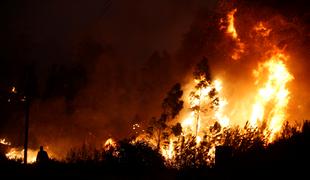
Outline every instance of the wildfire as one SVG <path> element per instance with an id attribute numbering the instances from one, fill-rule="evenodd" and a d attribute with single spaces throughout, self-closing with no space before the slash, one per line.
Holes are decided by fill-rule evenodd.
<path id="1" fill-rule="evenodd" d="M 11 145 L 11 141 L 10 143 L 6 138 L 2 138 L 1 140 L 0 138 L 0 144 L 6 145 L 10 146 Z"/>
<path id="2" fill-rule="evenodd" d="M 287 83 L 291 81 L 293 77 L 288 71 L 286 66 L 284 63 L 289 58 L 284 54 L 279 52 L 272 55 L 272 57 L 262 64 L 260 64 L 258 69 L 253 71 L 254 74 L 258 79 L 255 84 L 260 84 L 261 77 L 263 77 L 263 73 L 267 71 L 268 74 L 267 81 L 263 83 L 263 87 L 259 89 L 257 94 L 255 98 L 255 102 L 252 108 L 252 114 L 250 120 L 251 126 L 257 126 L 262 123 L 266 125 L 266 130 L 270 132 L 270 141 L 272 141 L 276 133 L 280 131 L 284 120 L 285 120 L 286 116 L 285 110 L 287 105 L 289 101 L 289 92 L 287 88 Z M 273 107 L 268 109 L 271 105 Z"/>
<path id="3" fill-rule="evenodd" d="M 24 156 L 24 149 L 19 147 L 9 147 L 7 152 L 5 154 L 6 157 L 11 160 L 21 160 L 21 162 L 23 162 Z M 29 149 L 28 147 L 27 154 L 27 163 L 31 164 L 32 163 L 36 162 L 37 153 L 38 151 L 33 149 Z M 3 139 L 0 139 L 0 144 L 6 145 L 7 146 L 11 146 L 12 143 L 5 138 L 1 138 Z M 56 154 L 49 150 L 49 148 L 47 145 L 46 149 L 48 152 L 50 158 L 55 158 L 57 157 Z"/>
<path id="4" fill-rule="evenodd" d="M 22 149 L 15 148 L 11 148 L 7 154 L 6 152 L 6 156 L 8 159 L 15 160 L 23 160 L 24 158 L 24 149 L 20 150 Z M 28 148 L 27 155 L 27 163 L 34 163 L 36 161 L 37 151 L 29 149 Z"/>
<path id="5" fill-rule="evenodd" d="M 235 27 L 235 16 L 234 18 L 236 11 L 237 13 L 237 9 L 234 9 L 228 13 L 226 18 L 227 26 L 223 25 L 220 26 L 220 29 L 226 29 L 226 34 L 228 34 L 236 43 L 236 48 L 234 49 L 232 54 L 231 57 L 233 60 L 237 60 L 240 59 L 241 55 L 242 54 L 244 53 L 245 45 L 245 44 L 241 42 L 241 40 L 238 35 L 237 31 Z M 222 18 L 221 21 L 220 25 L 221 24 L 224 22 L 225 22 Z"/>
<path id="6" fill-rule="evenodd" d="M 264 23 L 262 22 L 260 22 L 253 28 L 255 32 L 259 33 L 261 36 L 265 37 L 269 36 L 269 35 L 271 31 L 271 29 L 268 29 Z"/>
<path id="7" fill-rule="evenodd" d="M 168 147 L 161 147 L 161 154 L 167 159 L 171 159 L 173 158 L 175 154 L 174 149 L 174 140 L 172 138 L 169 140 L 169 144 Z"/>
<path id="8" fill-rule="evenodd" d="M 110 138 L 106 140 L 104 144 L 104 148 L 107 149 L 109 149 L 111 147 L 115 147 L 116 146 L 116 142 L 111 138 Z"/>
<path id="9" fill-rule="evenodd" d="M 253 85 L 257 90 L 252 97 L 248 97 L 247 109 L 233 109 L 227 110 L 228 99 L 221 92 L 223 85 L 222 81 L 218 79 L 211 81 L 206 80 L 206 77 L 200 77 L 194 80 L 187 85 L 188 90 L 185 94 L 184 101 L 185 109 L 190 109 L 178 119 L 183 129 L 182 138 L 189 142 L 189 137 L 194 137 L 198 148 L 203 141 L 211 143 L 205 155 L 207 163 L 213 163 L 215 156 L 215 148 L 219 145 L 223 145 L 223 128 L 226 129 L 232 128 L 231 122 L 242 126 L 245 124 L 236 123 L 240 117 L 229 117 L 229 111 L 237 112 L 241 110 L 240 114 L 249 121 L 250 129 L 241 131 L 242 135 L 246 135 L 247 131 L 254 131 L 258 128 L 263 130 L 263 139 L 266 139 L 266 143 L 270 143 L 275 140 L 277 134 L 281 131 L 283 124 L 287 117 L 286 110 L 290 97 L 290 93 L 288 87 L 288 83 L 294 79 L 285 64 L 290 57 L 271 43 L 267 38 L 270 34 L 272 29 L 266 27 L 266 23 L 260 22 L 253 28 L 259 38 L 263 38 L 267 44 L 275 50 L 270 54 L 270 50 L 262 54 L 269 54 L 268 58 L 263 62 L 258 64 L 258 68 L 252 71 L 256 82 Z M 226 28 L 226 34 L 230 36 L 236 43 L 236 47 L 232 53 L 231 57 L 235 60 L 239 59 L 244 51 L 245 44 L 241 42 L 235 27 L 235 15 L 237 8 L 227 14 L 227 26 L 220 26 L 221 30 Z M 161 151 L 162 155 L 168 160 L 172 160 L 175 156 L 177 143 L 179 142 L 176 137 L 169 137 L 168 145 L 162 146 Z M 220 23 L 224 23 L 223 18 Z"/>
<path id="10" fill-rule="evenodd" d="M 196 88 L 200 81 L 195 80 L 192 88 L 189 89 L 196 89 L 189 93 L 188 100 L 185 104 L 189 104 L 191 111 L 188 115 L 188 117 L 183 120 L 181 124 L 184 128 L 184 134 L 186 135 L 191 134 L 196 136 L 196 141 L 198 145 L 200 142 L 207 128 L 215 122 L 219 122 L 222 127 L 227 127 L 229 124 L 229 118 L 223 114 L 223 110 L 228 103 L 225 98 L 221 97 L 222 82 L 220 80 L 216 80 L 213 82 L 202 87 Z"/>
<path id="11" fill-rule="evenodd" d="M 228 25 L 227 29 L 227 33 L 231 35 L 233 39 L 237 39 L 238 37 L 237 31 L 236 31 L 235 27 L 234 23 L 235 25 L 235 20 L 234 16 L 237 11 L 237 9 L 236 9 L 232 10 L 232 11 L 228 13 L 227 18 L 229 24 Z"/>
<path id="12" fill-rule="evenodd" d="M 182 133 L 179 135 L 168 134 L 165 140 L 161 141 L 161 133 L 165 131 L 166 126 L 160 124 L 160 129 L 157 134 L 147 135 L 146 131 L 140 130 L 141 126 L 137 123 L 132 125 L 132 129 L 137 137 L 131 142 L 145 141 L 160 152 L 164 156 L 166 160 L 172 160 L 176 157 L 178 148 L 181 149 L 185 143 L 193 141 L 193 147 L 200 148 L 204 142 L 208 142 L 208 148 L 204 152 L 205 160 L 210 164 L 214 162 L 216 146 L 224 145 L 224 130 L 231 128 L 233 123 L 242 126 L 245 124 L 236 123 L 238 117 L 231 115 L 230 110 L 242 114 L 242 118 L 249 122 L 251 129 L 262 129 L 265 137 L 269 143 L 273 142 L 280 131 L 287 116 L 286 111 L 290 98 L 290 92 L 288 88 L 288 83 L 294 79 L 285 63 L 288 61 L 289 57 L 284 51 L 280 51 L 276 46 L 271 46 L 275 49 L 271 54 L 270 51 L 262 52 L 263 56 L 269 54 L 264 62 L 258 63 L 258 67 L 252 71 L 255 83 L 251 84 L 255 90 L 248 95 L 248 101 L 244 103 L 247 109 L 233 109 L 227 110 L 227 106 L 233 102 L 223 93 L 223 89 L 227 88 L 222 80 L 218 78 L 212 79 L 203 74 L 193 78 L 186 86 L 186 89 L 183 95 L 184 105 L 182 114 L 175 119 L 181 125 Z M 225 34 L 229 36 L 236 45 L 231 54 L 232 60 L 238 60 L 245 51 L 245 43 L 242 43 L 235 26 L 235 15 L 238 9 L 234 9 L 227 14 L 225 24 L 220 27 L 221 30 L 225 29 Z M 250 30 L 254 30 L 259 36 L 258 38 L 262 38 L 272 44 L 268 41 L 268 37 L 272 31 L 264 22 L 259 22 Z M 24 151 L 16 148 L 11 148 L 6 155 L 9 159 L 23 159 Z M 117 147 L 117 143 L 114 139 L 110 138 L 103 143 L 104 150 L 110 150 Z M 28 163 L 33 163 L 36 159 L 36 152 L 33 150 L 28 150 Z M 12 145 L 5 139 L 0 139 L 0 143 L 6 145 Z M 11 92 L 16 93 L 15 87 L 13 87 Z M 222 18 L 221 24 L 225 22 Z M 247 132 L 242 132 L 242 136 Z"/>

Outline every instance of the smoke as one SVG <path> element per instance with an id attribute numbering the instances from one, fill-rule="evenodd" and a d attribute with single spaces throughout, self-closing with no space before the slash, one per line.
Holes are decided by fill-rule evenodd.
<path id="1" fill-rule="evenodd" d="M 257 21 L 266 21 L 273 30 L 272 35 L 273 39 L 280 48 L 285 47 L 290 56 L 289 68 L 295 78 L 290 88 L 292 90 L 290 112 L 296 120 L 308 117 L 307 111 L 309 107 L 308 96 L 307 74 L 309 54 L 309 26 L 309 14 L 303 1 L 292 2 L 286 1 L 257 2 L 247 1 L 228 3 L 220 1 L 185 0 L 157 1 L 103 1 L 95 0 L 88 3 L 73 0 L 48 2 L 30 1 L 20 3 L 9 1 L 3 3 L 5 8 L 5 20 L 7 27 L 1 35 L 6 43 L 1 43 L 3 64 L 9 68 L 1 68 L 1 86 L 6 87 L 14 85 L 19 86 L 24 68 L 29 63 L 35 64 L 38 84 L 38 93 L 31 106 L 30 129 L 30 146 L 35 148 L 42 144 L 60 152 L 83 142 L 100 144 L 110 136 L 118 138 L 127 137 L 131 132 L 131 125 L 138 123 L 145 125 L 151 117 L 159 115 L 161 101 L 171 86 L 177 82 L 186 84 L 196 63 L 204 56 L 208 58 L 214 78 L 222 78 L 226 95 L 234 102 L 245 102 L 239 94 L 248 94 L 252 89 L 252 71 L 265 56 L 260 53 L 264 46 L 257 47 L 250 43 L 253 39 L 249 31 Z M 236 27 L 241 40 L 246 43 L 246 51 L 238 61 L 234 61 L 229 57 L 236 44 L 219 29 L 220 18 L 225 17 L 227 13 L 235 7 L 239 8 L 236 14 Z M 22 109 L 10 110 L 15 115 L 9 115 L 3 122 L 2 134 L 10 134 L 17 144 L 22 144 Z M 232 103 L 228 106 L 241 106 L 240 104 Z M 17 12 L 12 14 L 9 10 L 13 10 Z M 295 114 L 300 111 L 300 116 Z"/>
<path id="2" fill-rule="evenodd" d="M 295 3 L 274 1 L 270 2 L 257 1 L 259 2 L 237 1 L 232 3 L 219 3 L 219 8 L 214 10 L 212 13 L 206 12 L 201 13 L 195 20 L 192 25 L 191 29 L 186 35 L 179 56 L 184 67 L 191 67 L 200 60 L 199 57 L 205 56 L 209 58 L 212 74 L 215 79 L 220 78 L 223 82 L 223 91 L 224 97 L 229 98 L 229 103 L 226 108 L 234 111 L 228 112 L 228 116 L 236 120 L 232 124 L 243 124 L 248 120 L 249 115 L 243 113 L 242 109 L 249 109 L 248 106 L 257 91 L 254 85 L 255 79 L 253 76 L 253 70 L 257 68 L 259 64 L 266 60 L 274 47 L 284 50 L 290 57 L 287 63 L 289 70 L 295 78 L 288 86 L 291 91 L 288 111 L 289 115 L 288 120 L 294 123 L 299 123 L 310 115 L 306 111 L 309 107 L 306 100 L 308 97 L 305 92 L 309 89 L 306 76 L 310 64 L 306 62 L 309 57 L 308 48 L 309 50 L 309 26 L 307 22 L 309 21 L 309 14 L 306 10 L 305 5 L 305 1 L 298 1 Z M 220 24 L 221 18 L 226 17 L 227 13 L 231 11 L 237 7 L 235 15 L 235 24 L 240 41 L 245 44 L 245 49 L 239 60 L 235 61 L 230 56 L 238 46 L 237 42 L 220 29 Z M 271 31 L 267 39 L 261 38 L 257 39 L 253 29 L 259 22 L 263 22 Z"/>

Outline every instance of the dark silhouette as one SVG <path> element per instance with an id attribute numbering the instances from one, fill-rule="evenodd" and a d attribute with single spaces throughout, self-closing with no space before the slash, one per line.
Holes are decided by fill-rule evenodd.
<path id="1" fill-rule="evenodd" d="M 232 159 L 232 154 L 233 148 L 229 146 L 218 146 L 216 147 L 215 156 L 215 163 L 216 167 L 221 168 L 229 168 L 230 163 Z"/>
<path id="2" fill-rule="evenodd" d="M 279 139 L 270 144 L 262 146 L 261 141 L 261 131 L 257 130 L 251 130 L 246 126 L 241 128 L 223 129 L 225 137 L 223 146 L 217 146 L 215 154 L 215 165 L 206 163 L 206 158 L 209 158 L 208 153 L 211 146 L 208 140 L 203 138 L 199 147 L 196 146 L 196 136 L 186 139 L 182 136 L 179 137 L 181 143 L 176 144 L 176 160 L 172 162 L 166 161 L 156 149 L 145 142 L 137 142 L 133 145 L 130 139 L 120 141 L 114 146 L 109 149 L 101 148 L 95 148 L 90 145 L 84 145 L 69 152 L 65 161 L 56 161 L 52 159 L 48 160 L 48 166 L 34 166 L 30 164 L 26 167 L 21 164 L 22 161 L 10 160 L 5 157 L 6 150 L 1 151 L 1 143 L 0 146 L 0 167 L 1 177 L 37 176 L 48 177 L 52 176 L 81 177 L 90 178 L 99 176 L 105 179 L 247 179 L 250 177 L 257 179 L 263 179 L 270 178 L 279 179 L 294 175 L 298 180 L 309 176 L 308 166 L 304 166 L 310 161 L 309 155 L 310 139 L 310 121 L 305 121 L 301 131 L 295 131 L 295 127 L 287 125 L 284 134 L 279 137 Z M 37 157 L 46 157 L 42 147 Z M 180 132 L 181 127 L 179 125 L 176 135 Z M 240 134 L 242 128 L 246 133 Z"/>
<path id="3" fill-rule="evenodd" d="M 159 118 L 152 117 L 151 124 L 147 131 L 150 136 L 154 136 L 156 139 L 157 146 L 157 150 L 159 150 L 161 145 L 162 141 L 167 140 L 167 139 L 169 135 L 168 130 L 168 126 L 167 122 L 170 120 L 174 119 L 179 113 L 183 107 L 183 100 L 181 100 L 181 98 L 183 94 L 183 90 L 181 89 L 181 85 L 180 83 L 176 83 L 169 91 L 166 96 L 163 100 L 162 104 L 162 108 L 163 112 L 161 114 Z"/>
<path id="4" fill-rule="evenodd" d="M 46 151 L 44 151 L 43 146 L 40 146 L 40 150 L 37 155 L 36 159 L 36 163 L 39 165 L 46 165 L 49 160 L 49 159 L 48 155 Z"/>

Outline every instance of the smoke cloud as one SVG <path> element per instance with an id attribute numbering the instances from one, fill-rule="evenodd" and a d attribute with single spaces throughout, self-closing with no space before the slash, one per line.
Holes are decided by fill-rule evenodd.
<path id="1" fill-rule="evenodd" d="M 135 123 L 146 125 L 150 118 L 159 115 L 163 97 L 173 84 L 180 81 L 184 86 L 191 77 L 192 68 L 204 56 L 208 58 L 214 78 L 221 78 L 224 83 L 225 94 L 233 102 L 245 102 L 241 95 L 251 91 L 252 71 L 264 57 L 261 50 L 268 47 L 254 45 L 249 29 L 259 21 L 267 22 L 272 29 L 271 36 L 277 46 L 286 50 L 290 56 L 288 66 L 295 79 L 290 85 L 291 97 L 289 111 L 294 122 L 309 117 L 308 85 L 309 53 L 309 13 L 304 1 L 267 1 L 247 1 L 227 3 L 220 1 L 184 0 L 158 1 L 102 1 L 96 0 L 89 2 L 75 0 L 44 2 L 31 0 L 26 2 L 3 1 L 3 16 L 6 27 L 1 34 L 2 64 L 0 82 L 1 88 L 9 90 L 12 85 L 22 90 L 23 75 L 29 64 L 34 66 L 37 84 L 37 91 L 31 105 L 30 124 L 30 147 L 36 148 L 43 143 L 58 152 L 83 142 L 100 144 L 110 136 L 118 138 L 126 137 L 131 133 L 131 126 Z M 17 145 L 21 145 L 23 140 L 23 109 L 20 105 L 8 106 L 2 103 L 1 135 L 9 136 Z M 219 20 L 234 8 L 238 8 L 236 15 L 236 27 L 241 40 L 246 43 L 246 51 L 238 61 L 234 61 L 229 57 L 236 45 L 219 27 Z M 237 103 L 232 103 L 228 106 L 243 106 Z"/>

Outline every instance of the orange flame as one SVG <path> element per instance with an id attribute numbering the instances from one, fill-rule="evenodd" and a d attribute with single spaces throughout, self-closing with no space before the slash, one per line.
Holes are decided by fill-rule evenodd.
<path id="1" fill-rule="evenodd" d="M 270 131 L 270 141 L 272 141 L 276 133 L 280 131 L 283 123 L 286 117 L 285 110 L 287 105 L 289 101 L 289 92 L 287 88 L 287 83 L 291 81 L 293 77 L 288 71 L 286 66 L 284 63 L 289 57 L 280 52 L 277 52 L 269 59 L 264 63 L 259 66 L 258 70 L 253 71 L 254 75 L 258 78 L 257 84 L 258 84 L 263 72 L 267 70 L 268 75 L 267 80 L 263 85 L 263 87 L 259 89 L 258 93 L 255 98 L 255 102 L 252 108 L 252 114 L 250 120 L 250 124 L 253 126 L 258 126 L 259 123 L 266 123 L 266 130 Z M 272 108 L 267 109 L 267 106 L 272 106 Z"/>
<path id="2" fill-rule="evenodd" d="M 110 138 L 106 140 L 104 144 L 104 149 L 108 149 L 112 147 L 114 147 L 118 144 L 111 138 Z"/>
<path id="3" fill-rule="evenodd" d="M 271 29 L 268 29 L 264 23 L 263 22 L 259 22 L 256 26 L 253 27 L 254 31 L 261 35 L 261 36 L 266 37 L 270 35 Z"/>
<path id="4" fill-rule="evenodd" d="M 237 9 L 234 9 L 228 13 L 227 16 L 227 23 L 228 23 L 227 27 L 226 27 L 222 25 L 220 28 L 221 29 L 226 29 L 226 33 L 230 36 L 232 37 L 232 38 L 236 43 L 236 47 L 233 52 L 231 56 L 231 57 L 233 60 L 237 60 L 240 59 L 242 53 L 243 55 L 245 47 L 244 43 L 242 43 L 240 38 L 238 36 L 237 29 L 236 31 L 235 24 L 235 16 L 234 18 L 236 11 L 237 13 Z M 220 23 L 222 23 L 224 22 L 222 18 L 220 21 Z"/>
<path id="5" fill-rule="evenodd" d="M 237 9 L 233 9 L 232 11 L 228 13 L 227 18 L 228 22 L 227 33 L 231 35 L 233 39 L 237 39 L 238 37 L 237 31 L 236 31 L 234 23 L 235 21 L 234 16 L 237 11 Z"/>
<path id="6" fill-rule="evenodd" d="M 211 139 L 217 137 L 209 130 L 215 122 L 219 123 L 222 128 L 231 128 L 231 123 L 241 125 L 238 120 L 241 117 L 229 117 L 229 112 L 240 112 L 245 119 L 250 121 L 251 128 L 263 128 L 264 136 L 268 143 L 274 141 L 277 134 L 281 131 L 283 124 L 287 117 L 286 110 L 290 97 L 290 93 L 287 86 L 289 82 L 293 80 L 293 75 L 289 72 L 285 63 L 290 58 L 284 53 L 276 49 L 263 63 L 259 64 L 258 68 L 252 72 L 256 81 L 253 85 L 257 88 L 257 92 L 255 93 L 253 98 L 249 97 L 246 103 L 247 109 L 232 109 L 228 110 L 225 108 L 229 101 L 221 92 L 222 88 L 222 81 L 216 80 L 198 89 L 196 87 L 200 80 L 194 80 L 188 84 L 185 93 L 184 101 L 186 112 L 181 115 L 179 119 L 183 128 L 183 138 L 194 136 L 198 147 L 205 136 L 212 142 L 207 154 L 208 157 L 207 162 L 212 163 L 215 157 L 215 147 L 224 143 L 219 139 Z M 233 52 L 231 57 L 235 60 L 239 59 L 243 52 L 245 45 L 241 42 L 234 24 L 235 19 L 234 16 L 238 9 L 235 9 L 228 13 L 227 18 L 228 25 L 225 32 L 234 39 L 237 45 Z M 209 100 L 208 93 L 214 88 L 218 95 L 218 104 L 217 108 L 203 112 L 203 107 L 208 106 Z M 162 154 L 167 159 L 173 159 L 175 155 L 174 148 L 175 137 L 170 137 L 168 146 L 162 148 Z M 266 27 L 263 22 L 259 22 L 253 29 L 260 38 L 267 38 L 272 30 Z M 273 44 L 265 39 L 269 46 Z M 216 134 L 220 134 L 224 131 L 220 130 Z"/>
<path id="7" fill-rule="evenodd" d="M 11 143 L 12 142 L 9 142 L 6 138 L 2 138 L 1 140 L 0 138 L 0 144 L 7 145 L 9 145 L 10 147 Z"/>
<path id="8" fill-rule="evenodd" d="M 15 148 L 11 148 L 7 154 L 6 152 L 6 156 L 8 159 L 15 160 L 23 160 L 24 158 L 24 149 L 20 150 L 22 149 Z M 36 160 L 37 152 L 34 150 L 28 149 L 27 154 L 27 163 L 29 163 L 30 164 L 35 162 Z"/>

